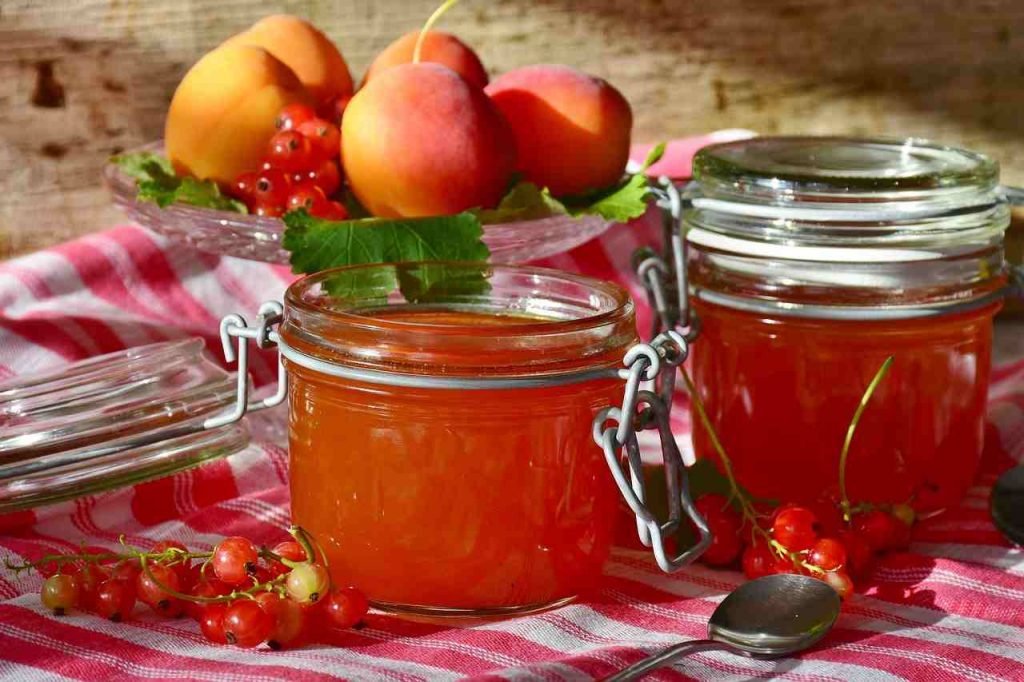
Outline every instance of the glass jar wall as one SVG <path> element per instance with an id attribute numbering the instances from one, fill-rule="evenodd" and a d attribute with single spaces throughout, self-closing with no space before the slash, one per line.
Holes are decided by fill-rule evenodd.
<path id="1" fill-rule="evenodd" d="M 618 495 L 601 454 L 591 438 L 591 421 L 598 410 L 621 400 L 622 382 L 614 373 L 636 336 L 632 303 L 621 288 L 582 277 L 525 267 L 400 265 L 360 267 L 322 273 L 302 280 L 289 288 L 280 334 L 289 380 L 292 517 L 323 542 L 336 580 L 359 585 L 380 608 L 431 615 L 490 615 L 542 608 L 565 601 L 595 585 L 609 550 Z M 435 267 L 463 283 L 440 296 L 426 295 L 412 302 L 389 291 L 395 272 L 402 283 L 430 281 Z M 352 295 L 354 280 L 363 288 Z"/>
<path id="2" fill-rule="evenodd" d="M 706 148 L 694 160 L 700 196 L 687 216 L 690 280 L 701 333 L 693 348 L 693 374 L 711 421 L 734 464 L 738 481 L 754 495 L 784 501 L 809 501 L 838 492 L 839 457 L 851 418 L 869 383 L 887 357 L 894 357 L 891 370 L 871 399 L 853 438 L 847 465 L 847 490 L 853 502 L 909 503 L 922 513 L 936 512 L 958 502 L 972 482 L 982 450 L 992 326 L 1007 281 L 1001 244 L 1009 213 L 997 192 L 998 166 L 981 155 L 915 140 L 896 141 L 835 138 L 759 138 Z M 695 446 L 699 456 L 713 457 L 706 429 L 696 423 Z"/>

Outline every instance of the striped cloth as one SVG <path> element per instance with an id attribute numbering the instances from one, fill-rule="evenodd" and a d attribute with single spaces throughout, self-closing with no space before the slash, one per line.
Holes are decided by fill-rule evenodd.
<path id="1" fill-rule="evenodd" d="M 16 577 L 0 568 L 0 675 L 5 679 L 132 679 L 259 680 L 341 678 L 401 680 L 475 678 L 575 680 L 603 676 L 667 644 L 704 635 L 708 617 L 724 595 L 744 580 L 739 573 L 694 566 L 672 576 L 663 575 L 645 553 L 617 548 L 608 564 L 602 590 L 592 598 L 546 613 L 472 627 L 439 627 L 371 613 L 366 629 L 336 633 L 331 644 L 292 651 L 246 650 L 208 644 L 190 619 L 161 620 L 140 606 L 133 621 L 119 625 L 85 614 L 55 617 L 41 607 L 37 593 L 42 579 L 33 573 Z M 823 646 L 796 658 L 768 662 L 706 652 L 655 674 L 655 679 L 746 679 L 776 676 L 801 680 L 961 680 L 1024 679 L 1024 557 L 1001 539 L 987 516 L 987 493 L 996 476 L 1024 455 L 1024 360 L 996 367 L 991 394 L 987 446 L 980 478 L 961 507 L 917 526 L 910 552 L 888 556 L 860 586 Z M 135 227 L 121 227 L 0 265 L 0 378 L 130 346 L 188 336 L 202 336 L 218 358 L 217 321 L 226 312 L 252 313 L 261 301 L 278 297 L 291 277 L 284 268 L 191 252 Z M 0 555 L 17 560 L 79 546 L 114 547 L 120 534 L 141 547 L 166 537 L 205 547 L 224 535 L 241 534 L 263 543 L 279 541 L 289 520 L 286 452 L 271 442 L 258 442 L 238 454 L 180 474 L 125 489 L 0 518 Z M 650 224 L 614 228 L 604 236 L 546 264 L 624 282 L 643 309 L 643 294 L 625 273 L 627 256 L 654 233 Z M 271 379 L 272 357 L 255 363 L 258 382 Z M 675 426 L 681 441 L 687 441 L 688 419 L 680 415 Z"/>

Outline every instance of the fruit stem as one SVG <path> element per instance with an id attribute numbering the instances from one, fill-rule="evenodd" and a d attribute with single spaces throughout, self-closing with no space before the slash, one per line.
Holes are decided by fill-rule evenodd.
<path id="1" fill-rule="evenodd" d="M 170 596 L 186 601 L 203 604 L 230 602 L 242 598 L 255 599 L 254 593 L 272 590 L 283 581 L 284 575 L 264 583 L 257 582 L 251 587 L 243 591 L 233 590 L 230 594 L 213 597 L 205 597 L 186 594 L 172 588 L 161 581 L 152 573 L 145 555 L 139 555 L 141 569 L 151 581 Z"/>
<path id="2" fill-rule="evenodd" d="M 743 517 L 757 527 L 756 520 L 756 514 L 752 504 L 740 488 L 736 480 L 731 461 L 724 449 L 718 436 L 707 415 L 705 407 L 690 376 L 684 367 L 680 367 L 680 371 L 686 385 L 687 389 L 700 420 L 722 465 L 723 471 L 729 483 L 732 498 L 737 500 L 740 506 Z"/>
<path id="3" fill-rule="evenodd" d="M 413 53 L 412 63 L 416 64 L 420 62 L 423 43 L 427 34 L 433 26 L 448 9 L 457 4 L 458 0 L 445 0 L 429 17 L 420 32 L 416 41 Z"/>
<path id="4" fill-rule="evenodd" d="M 849 449 L 856 429 L 869 401 L 878 386 L 887 374 L 894 360 L 894 356 L 889 356 L 884 361 L 869 384 L 861 399 L 849 425 L 841 452 L 839 463 L 839 487 L 841 498 L 841 506 L 845 522 L 850 521 L 852 508 L 848 495 L 846 485 L 846 472 Z"/>
<path id="5" fill-rule="evenodd" d="M 316 562 L 317 554 L 312 544 L 310 534 L 300 526 L 294 525 L 288 529 L 288 533 L 298 542 L 305 552 L 306 558 L 306 562 L 299 562 L 307 564 Z"/>
<path id="6" fill-rule="evenodd" d="M 8 559 L 3 560 L 6 569 L 18 573 L 50 563 L 57 563 L 58 571 L 63 564 L 76 562 L 91 563 L 97 563 L 105 561 L 116 561 L 121 562 L 144 557 L 171 565 L 182 562 L 186 559 L 208 559 L 212 556 L 212 552 L 185 552 L 176 548 L 171 548 L 159 553 L 148 553 L 129 548 L 129 552 L 121 553 L 112 552 L 96 553 L 62 554 L 50 554 L 34 561 L 20 564 L 14 564 Z"/>

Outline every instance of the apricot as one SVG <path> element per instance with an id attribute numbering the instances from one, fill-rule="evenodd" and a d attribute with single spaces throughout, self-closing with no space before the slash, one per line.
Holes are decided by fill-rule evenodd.
<path id="1" fill-rule="evenodd" d="M 480 88 L 485 87 L 489 80 L 487 73 L 480 59 L 472 49 L 452 34 L 435 31 L 428 31 L 425 36 L 420 56 L 420 62 L 438 63 L 448 67 L 464 78 L 467 82 Z M 386 47 L 374 60 L 365 74 L 364 84 L 384 70 L 403 64 L 412 63 L 416 42 L 421 32 L 417 30 L 405 34 Z"/>
<path id="2" fill-rule="evenodd" d="M 379 73 L 353 96 L 342 122 L 342 162 L 352 190 L 368 211 L 378 216 L 403 217 L 454 214 L 473 207 L 494 207 L 503 195 L 515 168 L 515 142 L 508 124 L 482 90 L 470 84 L 451 69 L 439 64 L 420 63 L 397 66 Z"/>
<path id="3" fill-rule="evenodd" d="M 224 45 L 242 43 L 264 48 L 292 69 L 319 105 L 339 96 L 350 96 L 353 91 L 353 82 L 347 65 L 341 53 L 329 38 L 307 21 L 291 15 L 271 15 L 260 20 L 249 29 L 227 40 Z"/>
<path id="4" fill-rule="evenodd" d="M 525 179 L 548 189 L 556 196 L 574 195 L 612 185 L 621 178 L 628 160 L 632 122 L 631 108 L 621 93 L 604 80 L 563 65 L 533 65 L 507 72 L 494 80 L 485 90 L 510 123 L 515 133 L 519 170 Z"/>
<path id="5" fill-rule="evenodd" d="M 175 92 L 168 112 L 165 129 L 166 152 L 177 172 L 215 181 L 226 186 L 242 173 L 256 169 L 275 130 L 274 121 L 282 106 L 295 102 L 309 103 L 309 97 L 296 75 L 284 64 L 264 49 L 245 45 L 229 45 L 217 48 L 203 57 L 188 71 Z"/>

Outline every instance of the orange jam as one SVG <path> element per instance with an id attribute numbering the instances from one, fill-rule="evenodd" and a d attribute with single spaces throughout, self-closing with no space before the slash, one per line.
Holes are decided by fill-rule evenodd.
<path id="1" fill-rule="evenodd" d="M 429 615 L 482 615 L 530 610 L 562 602 L 594 586 L 609 551 L 618 495 L 599 448 L 592 442 L 591 421 L 598 410 L 621 401 L 622 381 L 614 377 L 532 387 L 448 387 L 388 384 L 395 377 L 469 379 L 547 376 L 619 366 L 625 349 L 635 340 L 632 304 L 618 287 L 543 270 L 496 266 L 490 293 L 474 305 L 403 304 L 360 310 L 328 298 L 306 279 L 289 290 L 282 341 L 316 359 L 376 373 L 373 379 L 333 377 L 286 359 L 289 381 L 292 516 L 295 522 L 312 532 L 324 546 L 335 582 L 359 585 L 380 608 Z M 556 285 L 564 288 L 546 305 L 522 306 L 524 299 L 544 299 Z"/>
<path id="2" fill-rule="evenodd" d="M 700 338 L 693 348 L 693 373 L 711 421 L 735 467 L 736 476 L 752 495 L 784 501 L 813 502 L 823 494 L 837 492 L 840 454 L 849 423 L 868 384 L 888 355 L 894 358 L 890 372 L 876 390 L 857 427 L 848 455 L 847 486 L 851 500 L 870 502 L 909 502 L 922 512 L 939 510 L 957 503 L 971 484 L 981 456 L 991 350 L 992 322 L 998 303 L 972 312 L 919 320 L 849 321 L 804 319 L 744 312 L 702 302 L 696 306 L 701 322 Z M 700 456 L 715 457 L 706 432 L 697 419 L 694 425 L 695 447 Z"/>

